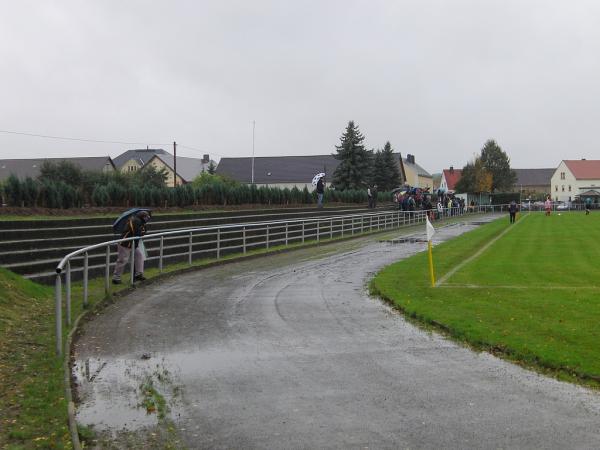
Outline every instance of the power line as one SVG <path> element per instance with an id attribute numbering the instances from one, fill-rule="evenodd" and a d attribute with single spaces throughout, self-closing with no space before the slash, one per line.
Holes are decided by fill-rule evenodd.
<path id="1" fill-rule="evenodd" d="M 111 140 L 106 140 L 86 138 L 81 138 L 62 136 L 47 135 L 35 133 L 24 132 L 20 132 L 9 130 L 0 130 L 0 133 L 16 135 L 33 137 L 51 139 L 84 142 L 129 145 L 138 145 L 145 146 L 149 145 L 154 146 L 170 146 L 172 143 L 152 143 L 152 144 L 145 142 L 134 142 Z M 179 147 L 203 153 L 211 153 L 221 158 L 227 157 L 217 153 L 210 152 L 186 145 L 177 144 Z"/>
<path id="2" fill-rule="evenodd" d="M 214 152 L 212 151 L 203 150 L 178 143 L 178 147 L 184 148 L 190 150 L 196 151 L 205 154 L 211 154 L 217 156 L 221 158 L 225 158 L 228 157 Z"/>
<path id="3" fill-rule="evenodd" d="M 0 134 L 1 133 L 26 136 L 33 137 L 53 139 L 74 141 L 85 142 L 102 143 L 111 144 L 134 145 L 150 145 L 149 143 L 143 142 L 136 142 L 114 141 L 94 139 L 59 136 L 46 135 L 33 133 L 11 131 L 7 130 L 0 130 Z M 154 143 L 153 146 L 165 146 L 171 144 L 158 143 Z"/>

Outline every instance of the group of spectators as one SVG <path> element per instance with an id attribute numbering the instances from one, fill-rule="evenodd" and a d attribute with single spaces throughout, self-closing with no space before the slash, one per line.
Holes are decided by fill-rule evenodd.
<path id="1" fill-rule="evenodd" d="M 437 200 L 434 205 L 433 196 L 426 190 L 422 190 L 418 188 L 410 188 L 405 191 L 399 191 L 395 193 L 393 199 L 397 206 L 398 210 L 409 212 L 419 210 L 429 211 L 430 220 L 434 220 L 442 218 L 461 214 L 463 212 L 468 212 L 475 209 L 475 203 L 473 202 L 468 206 L 463 198 L 456 197 L 452 194 L 442 193 L 438 193 Z"/>

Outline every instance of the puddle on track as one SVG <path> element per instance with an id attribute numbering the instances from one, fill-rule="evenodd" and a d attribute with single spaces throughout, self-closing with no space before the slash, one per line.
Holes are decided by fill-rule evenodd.
<path id="1" fill-rule="evenodd" d="M 75 361 L 72 372 L 76 384 L 79 403 L 77 410 L 77 422 L 83 425 L 93 426 L 98 431 L 136 430 L 148 427 L 156 427 L 159 423 L 159 415 L 157 410 L 149 412 L 144 403 L 144 386 L 151 385 L 166 402 L 165 418 L 173 420 L 179 416 L 178 408 L 181 398 L 181 389 L 176 382 L 180 377 L 172 371 L 176 366 L 162 359 L 152 358 L 143 361 L 138 357 L 129 359 L 92 358 Z"/>

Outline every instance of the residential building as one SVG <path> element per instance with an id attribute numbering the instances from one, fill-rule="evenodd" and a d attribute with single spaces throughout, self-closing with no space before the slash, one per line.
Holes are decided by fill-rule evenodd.
<path id="1" fill-rule="evenodd" d="M 456 185 L 461 178 L 462 174 L 462 169 L 456 169 L 452 166 L 449 167 L 451 168 L 443 170 L 440 185 L 440 189 L 444 192 L 454 192 L 456 189 Z"/>
<path id="2" fill-rule="evenodd" d="M 227 176 L 241 183 L 253 183 L 259 186 L 267 186 L 285 188 L 294 188 L 302 189 L 306 186 L 311 192 L 315 187 L 310 183 L 315 174 L 322 172 L 326 173 L 326 183 L 330 183 L 333 178 L 333 174 L 340 163 L 333 155 L 323 155 L 251 157 L 222 158 L 216 170 L 216 174 Z M 415 162 L 414 155 L 407 155 L 406 160 L 398 153 L 393 154 L 397 160 L 401 177 L 401 184 L 406 183 L 412 186 L 424 188 L 433 187 L 433 179 L 431 175 Z M 252 179 L 252 167 L 254 159 L 254 179 Z"/>
<path id="3" fill-rule="evenodd" d="M 113 159 L 116 169 L 122 172 L 131 172 L 139 170 L 156 155 L 164 155 L 169 153 L 162 149 L 152 149 L 149 148 L 145 149 L 138 149 L 128 150 Z"/>
<path id="4" fill-rule="evenodd" d="M 551 184 L 550 195 L 554 201 L 565 202 L 569 202 L 578 199 L 591 198 L 594 203 L 599 203 L 600 197 L 600 160 L 563 160 L 555 170 L 551 178 Z"/>
<path id="5" fill-rule="evenodd" d="M 185 157 L 177 157 L 176 161 L 177 167 L 177 185 L 185 184 L 192 181 L 203 172 L 207 172 L 211 161 L 209 155 L 205 154 L 202 159 Z M 158 171 L 164 169 L 167 173 L 167 178 L 165 182 L 166 186 L 174 186 L 175 166 L 175 158 L 170 154 L 165 152 L 164 154 L 156 154 L 148 161 L 144 167 L 153 167 Z M 217 165 L 212 161 L 215 166 Z"/>
<path id="6" fill-rule="evenodd" d="M 541 168 L 539 169 L 513 169 L 517 176 L 515 184 L 513 187 L 513 192 L 520 192 L 525 198 L 537 194 L 546 194 L 550 193 L 551 187 L 551 179 L 555 170 L 552 168 Z"/>
<path id="7" fill-rule="evenodd" d="M 407 154 L 406 158 L 402 159 L 402 171 L 405 175 L 404 179 L 405 183 L 413 187 L 418 187 L 424 189 L 428 188 L 433 189 L 433 176 L 415 162 L 415 156 L 411 154 Z"/>
<path id="8" fill-rule="evenodd" d="M 85 157 L 63 158 L 44 158 L 22 159 L 8 159 L 0 160 L 0 182 L 6 179 L 12 174 L 22 179 L 27 177 L 36 178 L 40 175 L 40 169 L 43 163 L 47 161 L 49 162 L 58 163 L 65 161 L 70 163 L 86 171 L 92 171 L 111 172 L 116 170 L 113 160 L 108 156 L 100 157 Z"/>
<path id="9" fill-rule="evenodd" d="M 340 162 L 331 155 L 308 155 L 302 156 L 244 157 L 221 158 L 216 170 L 216 174 L 229 177 L 241 183 L 249 184 L 253 182 L 258 186 L 267 186 L 285 188 L 295 188 L 302 189 L 306 186 L 311 191 L 315 188 L 311 183 L 314 175 L 322 172 L 326 173 L 326 183 L 329 184 L 332 180 L 334 172 Z M 252 168 L 254 163 L 254 172 Z"/>

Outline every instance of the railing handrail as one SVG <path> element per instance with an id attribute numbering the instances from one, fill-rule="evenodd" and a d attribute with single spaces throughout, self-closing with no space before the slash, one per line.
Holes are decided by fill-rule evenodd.
<path id="1" fill-rule="evenodd" d="M 56 273 L 61 273 L 65 265 L 72 257 L 77 256 L 98 248 L 102 248 L 107 246 L 135 240 L 150 240 L 157 238 L 192 232 L 210 231 L 218 229 L 229 229 L 243 227 L 250 227 L 264 225 L 271 225 L 321 221 L 357 217 L 374 216 L 398 212 L 398 210 L 387 210 L 379 212 L 373 212 L 358 214 L 341 215 L 296 219 L 284 219 L 273 221 L 266 221 L 230 224 L 182 228 L 181 229 L 150 233 L 144 236 L 138 237 L 122 238 L 103 242 L 84 247 L 68 254 L 62 258 L 56 268 Z M 400 211 L 401 212 L 421 212 L 434 211 L 434 209 L 430 210 Z"/>

